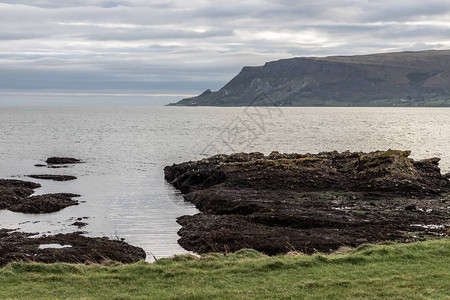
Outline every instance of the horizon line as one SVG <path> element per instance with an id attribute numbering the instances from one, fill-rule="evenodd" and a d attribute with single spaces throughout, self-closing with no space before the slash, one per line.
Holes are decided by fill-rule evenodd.
<path id="1" fill-rule="evenodd" d="M 81 93 L 77 92 L 72 93 L 70 92 L 0 92 L 0 95 L 15 95 L 34 96 L 32 95 L 39 96 L 101 96 L 124 97 L 191 97 L 198 96 L 195 94 L 179 94 L 157 93 L 147 93 L 143 94 L 131 93 L 89 93 L 85 92 Z"/>

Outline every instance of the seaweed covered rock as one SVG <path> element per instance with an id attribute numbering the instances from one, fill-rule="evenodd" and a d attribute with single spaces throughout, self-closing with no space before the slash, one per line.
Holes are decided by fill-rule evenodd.
<path id="1" fill-rule="evenodd" d="M 76 263 L 101 263 L 107 261 L 116 261 L 124 263 L 133 263 L 145 259 L 146 255 L 145 251 L 138 247 L 132 246 L 122 241 L 109 239 L 105 237 L 99 238 L 86 237 L 78 233 L 59 234 L 50 236 L 32 237 L 36 234 L 18 232 L 4 229 L 0 229 L 0 268 L 10 262 L 19 261 L 51 263 L 59 262 Z"/>
<path id="2" fill-rule="evenodd" d="M 438 165 L 439 159 L 435 158 L 418 161 L 409 158 L 410 151 L 387 150 L 368 153 L 350 152 L 325 152 L 317 154 L 281 154 L 274 152 L 265 157 L 261 153 L 218 155 L 195 162 L 190 162 L 169 166 L 164 169 L 165 178 L 184 193 L 206 188 L 226 181 L 228 186 L 234 185 L 241 188 L 284 189 L 292 189 L 298 191 L 316 191 L 329 190 L 387 192 L 396 195 L 408 195 L 420 197 L 430 195 L 435 195 L 450 191 L 448 181 L 440 172 Z"/>
<path id="3" fill-rule="evenodd" d="M 281 253 L 296 249 L 306 252 L 323 251 L 332 251 L 343 245 L 355 246 L 362 241 L 375 242 L 386 240 L 408 241 L 420 236 L 444 234 L 448 223 L 450 210 L 445 203 L 450 191 L 450 181 L 440 173 L 437 158 L 416 161 L 410 158 L 410 151 L 387 150 L 368 153 L 354 152 L 325 152 L 317 154 L 283 154 L 273 151 L 268 157 L 260 153 L 241 153 L 229 155 L 217 155 L 203 160 L 177 164 L 165 168 L 165 178 L 186 195 L 185 199 L 195 204 L 202 213 L 192 216 L 179 217 L 178 221 L 182 226 L 179 243 L 187 249 L 201 253 L 213 251 L 233 251 L 248 247 L 270 254 Z"/>
<path id="4" fill-rule="evenodd" d="M 34 196 L 23 198 L 12 205 L 8 209 L 15 212 L 28 213 L 32 214 L 47 213 L 56 212 L 61 210 L 69 206 L 78 205 L 78 201 L 71 199 L 75 197 L 81 197 L 77 194 L 65 193 L 57 193 L 55 194 L 47 194 Z"/>
<path id="5" fill-rule="evenodd" d="M 20 201 L 24 198 L 29 196 L 34 193 L 34 189 L 40 187 L 41 185 L 37 183 L 30 182 L 18 180 L 0 179 L 0 209 L 8 209 L 12 205 L 13 205 Z"/>
<path id="6" fill-rule="evenodd" d="M 77 205 L 78 201 L 72 199 L 72 198 L 81 196 L 76 194 L 63 193 L 53 194 L 47 194 L 35 196 L 31 196 L 34 192 L 35 189 L 41 186 L 40 184 L 26 181 L 16 180 L 10 180 L 0 179 L 0 209 L 7 209 L 15 212 L 28 213 L 46 213 L 55 212 L 72 205 Z"/>

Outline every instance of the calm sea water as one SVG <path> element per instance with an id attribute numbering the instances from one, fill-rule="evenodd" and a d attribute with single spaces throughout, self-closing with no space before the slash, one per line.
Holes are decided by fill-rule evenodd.
<path id="1" fill-rule="evenodd" d="M 66 174 L 78 176 L 78 180 L 67 182 L 32 180 L 43 185 L 36 193 L 71 192 L 81 194 L 83 203 L 52 214 L 32 215 L 0 211 L 0 228 L 19 228 L 23 231 L 53 234 L 79 230 L 71 225 L 77 217 L 85 217 L 88 224 L 83 230 L 87 231 L 89 236 L 106 236 L 112 238 L 124 238 L 127 242 L 141 247 L 158 258 L 186 252 L 177 244 L 179 225 L 175 222 L 178 216 L 198 212 L 191 204 L 184 202 L 182 196 L 163 179 L 164 165 L 197 159 L 220 152 L 259 151 L 267 154 L 274 150 L 285 152 L 313 153 L 336 150 L 367 151 L 391 149 L 411 149 L 413 158 L 441 157 L 441 169 L 445 173 L 450 171 L 450 109 L 444 108 L 243 108 L 136 107 L 132 108 L 116 107 L 0 107 L 0 178 L 12 178 L 26 179 L 26 174 Z M 86 162 L 64 169 L 50 169 L 33 167 L 51 156 L 67 156 L 79 158 Z"/>

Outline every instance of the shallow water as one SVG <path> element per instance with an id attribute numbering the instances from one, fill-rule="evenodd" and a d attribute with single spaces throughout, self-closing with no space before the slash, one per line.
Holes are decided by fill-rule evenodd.
<path id="1" fill-rule="evenodd" d="M 83 203 L 52 214 L 32 215 L 0 211 L 0 228 L 19 228 L 24 231 L 46 233 L 72 232 L 80 229 L 71 225 L 78 218 L 88 217 L 82 221 L 89 224 L 80 230 L 87 231 L 89 236 L 106 236 L 112 238 L 124 238 L 127 242 L 141 247 L 158 258 L 186 252 L 177 244 L 179 225 L 175 222 L 178 216 L 197 213 L 196 209 L 163 179 L 163 167 L 173 163 L 202 158 L 217 153 L 228 153 L 242 151 L 258 151 L 268 154 L 272 151 L 310 153 L 335 150 L 367 151 L 391 149 L 411 149 L 413 158 L 440 157 L 442 173 L 450 172 L 450 109 L 446 108 L 261 108 L 161 107 L 0 107 L 0 178 L 18 177 L 43 184 L 37 193 L 68 192 L 81 194 Z M 82 159 L 85 163 L 59 169 L 52 169 L 33 167 L 51 156 L 68 156 Z M 77 181 L 57 182 L 27 178 L 23 175 L 44 173 L 76 175 Z"/>
<path id="2" fill-rule="evenodd" d="M 70 248 L 73 246 L 69 245 L 53 244 L 42 244 L 37 248 L 42 249 L 55 249 Z"/>

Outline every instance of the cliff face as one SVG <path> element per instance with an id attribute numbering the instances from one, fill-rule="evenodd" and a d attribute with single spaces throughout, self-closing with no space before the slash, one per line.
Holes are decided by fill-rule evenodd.
<path id="1" fill-rule="evenodd" d="M 188 106 L 206 105 L 215 106 L 279 105 L 284 106 L 388 106 L 392 105 L 415 106 L 450 106 L 450 50 L 442 51 L 427 51 L 392 53 L 355 56 L 339 56 L 319 58 L 314 57 L 286 59 L 267 63 L 263 66 L 257 67 L 244 67 L 238 75 L 217 92 L 206 91 L 202 94 L 196 97 L 184 99 L 173 105 Z"/>

